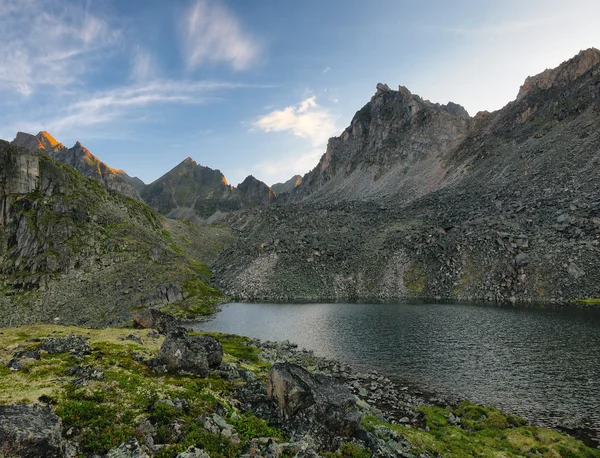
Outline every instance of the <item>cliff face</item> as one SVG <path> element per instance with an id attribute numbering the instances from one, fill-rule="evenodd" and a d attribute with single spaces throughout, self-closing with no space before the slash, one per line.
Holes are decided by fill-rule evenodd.
<path id="1" fill-rule="evenodd" d="M 141 194 L 144 201 L 161 213 L 171 218 L 182 219 L 199 222 L 203 222 L 212 216 L 214 218 L 219 214 L 263 204 L 269 204 L 275 199 L 275 195 L 267 185 L 251 176 L 247 177 L 237 188 L 228 184 L 223 174 L 219 171 L 200 165 L 189 157 L 160 178 L 142 189 Z"/>
<path id="2" fill-rule="evenodd" d="M 448 176 L 443 161 L 444 155 L 454 150 L 466 136 L 472 122 L 467 112 L 460 106 L 452 103 L 445 105 L 433 104 L 420 98 L 402 86 L 395 92 L 383 84 L 378 84 L 376 94 L 353 118 L 349 127 L 338 137 L 330 139 L 325 153 L 316 167 L 304 177 L 297 189 L 297 196 L 304 199 L 338 201 L 343 200 L 369 200 L 392 196 L 407 202 L 453 182 L 454 177 Z"/>
<path id="3" fill-rule="evenodd" d="M 166 219 L 138 201 L 108 189 L 71 168 L 50 158 L 45 154 L 0 142 L 0 292 L 0 326 L 51 320 L 57 317 L 64 323 L 95 326 L 127 322 L 135 309 L 178 305 L 188 307 L 202 284 L 212 301 L 220 295 L 203 283 L 209 269 L 201 263 L 213 259 L 216 253 L 230 238 L 227 229 L 199 229 Z"/>
<path id="4" fill-rule="evenodd" d="M 289 300 L 385 300 L 414 297 L 509 301 L 563 301 L 600 297 L 600 199 L 600 63 L 598 50 L 587 50 L 557 68 L 529 78 L 517 99 L 495 113 L 480 113 L 470 119 L 458 105 L 438 106 L 425 102 L 403 89 L 391 91 L 381 84 L 371 102 L 356 114 L 349 128 L 339 137 L 331 140 L 318 166 L 304 177 L 293 204 L 242 213 L 230 219 L 241 235 L 236 245 L 226 250 L 215 264 L 216 281 L 226 293 L 246 299 Z"/>
<path id="5" fill-rule="evenodd" d="M 119 192 L 130 197 L 140 200 L 139 191 L 141 180 L 130 177 L 121 170 L 113 169 L 96 157 L 78 141 L 72 148 L 66 148 L 63 144 L 58 142 L 47 132 L 42 131 L 36 136 L 19 131 L 11 144 L 35 151 L 40 151 L 58 161 L 74 168 L 86 176 L 94 179 L 108 188 Z"/>

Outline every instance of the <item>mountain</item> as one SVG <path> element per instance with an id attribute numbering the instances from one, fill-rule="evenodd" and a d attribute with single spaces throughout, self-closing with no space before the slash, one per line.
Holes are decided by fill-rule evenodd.
<path id="1" fill-rule="evenodd" d="M 111 168 L 95 156 L 78 141 L 72 148 L 66 148 L 63 144 L 56 141 L 48 132 L 42 131 L 36 136 L 19 131 L 11 144 L 35 151 L 40 151 L 60 162 L 69 165 L 85 175 L 96 180 L 111 189 L 122 193 L 133 198 L 140 199 L 139 191 L 144 185 L 141 180 L 128 176 L 124 171 Z"/>
<path id="2" fill-rule="evenodd" d="M 296 175 L 283 183 L 276 183 L 270 187 L 277 196 L 284 193 L 289 193 L 291 192 L 302 183 L 302 175 Z"/>
<path id="3" fill-rule="evenodd" d="M 222 247 L 230 242 L 232 236 L 225 227 L 200 227 L 166 219 L 139 201 L 108 189 L 97 181 L 50 157 L 47 153 L 49 146 L 65 152 L 48 137 L 37 138 L 43 147 L 35 149 L 33 139 L 26 149 L 0 140 L 0 291 L 0 326 L 57 320 L 62 323 L 92 326 L 126 324 L 136 312 L 151 307 L 192 315 L 210 310 L 210 304 L 221 301 L 222 295 L 207 284 L 211 274 L 206 263 L 211 261 Z"/>
<path id="4" fill-rule="evenodd" d="M 205 221 L 211 217 L 216 218 L 219 214 L 272 202 L 276 196 L 268 186 L 251 176 L 247 177 L 238 189 L 229 185 L 222 172 L 201 165 L 188 157 L 174 168 L 152 183 L 144 187 L 141 192 L 142 197 L 150 206 L 169 218 L 182 219 L 199 222 Z"/>
<path id="5" fill-rule="evenodd" d="M 443 164 L 443 157 L 453 151 L 468 134 L 472 121 L 467 112 L 461 106 L 451 103 L 447 105 L 434 104 L 410 93 L 405 87 L 400 86 L 398 91 L 391 90 L 387 85 L 379 83 L 371 101 L 355 114 L 350 124 L 340 136 L 329 140 L 326 151 L 317 166 L 302 179 L 296 194 L 299 198 L 328 199 L 333 201 L 346 200 L 371 200 L 393 195 L 402 197 L 407 201 L 421 196 L 452 182 L 452 177 L 446 175 Z"/>
<path id="6" fill-rule="evenodd" d="M 274 202 L 276 198 L 275 192 L 267 185 L 263 182 L 250 175 L 242 182 L 238 185 L 237 189 L 241 194 L 244 202 L 248 205 L 255 204 L 264 205 L 268 205 Z"/>
<path id="7" fill-rule="evenodd" d="M 303 178 L 290 203 L 232 214 L 228 221 L 239 234 L 237 242 L 225 250 L 213 265 L 216 283 L 227 294 L 245 300 L 390 300 L 413 297 L 507 302 L 562 302 L 600 297 L 600 94 L 600 51 L 590 48 L 555 68 L 526 79 L 516 99 L 494 113 L 483 112 L 471 117 L 457 104 L 440 105 L 427 102 L 402 87 L 395 91 L 380 83 L 373 98 L 354 116 L 348 128 L 339 137 L 331 139 L 318 165 Z"/>

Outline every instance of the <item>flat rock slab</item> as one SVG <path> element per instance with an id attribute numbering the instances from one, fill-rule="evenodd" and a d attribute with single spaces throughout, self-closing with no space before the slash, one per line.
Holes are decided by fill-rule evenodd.
<path id="1" fill-rule="evenodd" d="M 0 407 L 0 456 L 27 458 L 54 458 L 62 457 L 61 446 L 62 441 L 61 430 L 61 420 L 49 407 L 37 405 L 9 405 Z"/>

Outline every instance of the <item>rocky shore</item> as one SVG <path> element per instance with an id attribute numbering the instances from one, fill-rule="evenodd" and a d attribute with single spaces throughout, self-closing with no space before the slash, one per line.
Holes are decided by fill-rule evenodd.
<path id="1" fill-rule="evenodd" d="M 238 336 L 191 333 L 170 318 L 155 312 L 136 321 L 136 329 L 90 329 L 43 325 L 0 329 L 0 452 L 6 457 L 107 457 L 111 458 L 274 457 L 400 457 L 527 456 L 600 457 L 600 451 L 558 432 L 529 425 L 524 420 L 493 408 L 424 396 L 377 373 L 358 373 L 338 362 L 321 358 L 288 342 L 262 342 Z"/>

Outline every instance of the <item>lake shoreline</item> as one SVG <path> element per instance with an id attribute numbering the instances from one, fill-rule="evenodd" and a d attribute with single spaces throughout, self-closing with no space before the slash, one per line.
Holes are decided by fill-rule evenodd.
<path id="1" fill-rule="evenodd" d="M 552 411 L 556 406 L 549 408 L 548 412 L 551 416 L 547 417 L 546 412 L 542 416 L 536 415 L 536 411 L 523 409 L 519 412 L 515 412 L 510 407 L 511 401 L 507 405 L 493 401 L 486 401 L 485 398 L 494 396 L 471 396 L 444 389 L 438 389 L 397 374 L 392 370 L 386 370 L 382 368 L 381 361 L 376 365 L 366 369 L 364 363 L 358 367 L 350 360 L 343 358 L 333 358 L 325 353 L 319 351 L 311 341 L 312 347 L 306 347 L 315 350 L 322 357 L 331 361 L 333 365 L 350 365 L 354 371 L 370 372 L 370 369 L 376 369 L 379 375 L 394 383 L 393 389 L 408 389 L 408 394 L 420 399 L 419 403 L 427 403 L 437 405 L 447 404 L 445 405 L 456 406 L 463 399 L 476 399 L 477 404 L 483 401 L 486 405 L 492 405 L 496 406 L 500 404 L 503 411 L 515 413 L 526 418 L 533 424 L 551 428 L 557 431 L 569 434 L 582 440 L 588 445 L 596 447 L 600 446 L 600 431 L 589 426 L 595 423 L 581 416 L 581 412 L 567 408 L 569 403 L 557 403 L 564 408 L 560 410 Z M 588 307 L 555 306 L 551 307 L 545 306 L 540 308 L 532 306 L 523 306 L 507 304 L 482 304 L 481 311 L 492 310 L 487 307 L 492 305 L 494 310 L 501 311 L 506 310 L 510 313 L 529 310 L 536 312 L 538 308 L 545 313 L 550 310 L 555 310 L 566 313 L 567 317 L 581 310 L 585 313 Z M 250 328 L 247 333 L 241 328 L 214 325 L 209 322 L 217 320 L 217 313 L 208 318 L 208 327 L 206 321 L 199 326 L 202 328 L 222 332 L 230 332 L 244 335 L 254 338 L 258 336 Z M 281 304 L 270 304 L 240 303 L 241 308 L 236 310 L 242 310 L 244 305 L 255 305 L 261 308 L 275 305 L 277 310 L 282 309 L 287 316 L 294 310 L 301 310 L 301 304 L 291 304 L 289 309 Z M 469 307 L 477 305 L 460 303 L 455 305 L 469 306 L 465 309 L 470 313 L 477 309 Z M 274 317 L 272 322 L 266 322 L 262 325 L 267 328 L 279 319 Z M 241 319 L 248 318 L 257 310 L 248 308 L 248 315 Z M 336 342 L 335 337 L 329 336 L 329 344 Z M 321 304 L 306 304 L 312 309 Z M 286 340 L 278 338 L 267 337 L 266 340 Z M 219 305 L 219 310 L 226 308 L 228 304 Z M 418 304 L 423 301 L 411 301 L 412 306 Z M 266 312 L 259 312 L 259 322 L 261 313 L 270 312 L 271 308 L 266 308 Z M 301 341 L 289 338 L 296 343 L 303 345 Z M 375 309 L 384 304 L 373 304 Z M 420 306 L 414 308 L 420 310 Z M 345 345 L 341 341 L 340 346 Z M 434 304 L 438 305 L 448 305 L 446 304 Z M 356 381 L 352 378 L 351 382 Z"/>

